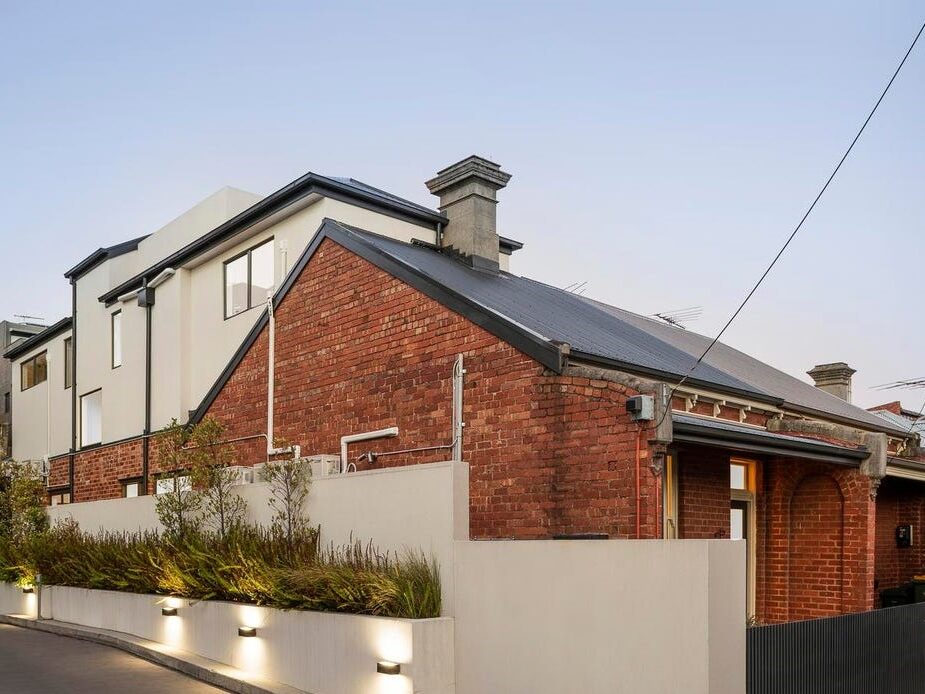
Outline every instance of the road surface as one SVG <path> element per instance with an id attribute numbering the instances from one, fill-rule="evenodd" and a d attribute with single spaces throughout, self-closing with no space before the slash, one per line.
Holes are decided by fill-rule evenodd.
<path id="1" fill-rule="evenodd" d="M 89 642 L 24 628 L 0 624 L 0 694 L 91 694 L 127 692 L 131 694 L 216 694 L 223 691 L 113 648 Z"/>

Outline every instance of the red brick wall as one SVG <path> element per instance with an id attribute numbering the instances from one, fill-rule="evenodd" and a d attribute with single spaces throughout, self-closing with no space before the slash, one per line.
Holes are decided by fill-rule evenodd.
<path id="1" fill-rule="evenodd" d="M 611 382 L 556 375 L 477 326 L 329 240 L 324 242 L 276 312 L 276 435 L 302 447 L 303 453 L 338 453 L 341 435 L 398 425 L 400 436 L 351 447 L 351 458 L 369 450 L 378 452 L 451 443 L 452 366 L 458 352 L 466 355 L 464 459 L 470 463 L 471 532 L 474 537 L 543 537 L 562 532 L 606 532 L 617 538 L 635 536 L 635 442 L 637 428 L 625 413 L 626 388 Z M 264 330 L 207 413 L 227 425 L 229 436 L 248 436 L 265 430 L 267 337 Z M 641 535 L 654 538 L 659 532 L 656 479 L 648 469 L 648 453 L 643 440 L 641 455 Z M 449 459 L 448 450 L 379 458 L 377 466 L 400 465 Z M 261 441 L 242 447 L 247 462 L 261 459 Z"/>
<path id="2" fill-rule="evenodd" d="M 857 612 L 873 608 L 875 514 L 874 503 L 870 496 L 870 480 L 856 468 L 786 459 L 774 459 L 764 465 L 763 493 L 759 497 L 759 522 L 763 524 L 766 550 L 758 568 L 758 617 L 763 621 L 777 622 L 830 615 L 836 608 L 840 612 Z"/>
<path id="3" fill-rule="evenodd" d="M 794 619 L 812 618 L 835 615 L 842 613 L 844 554 L 844 502 L 838 484 L 831 476 L 823 474 L 810 474 L 800 481 L 793 493 L 790 504 L 790 543 L 788 560 L 789 618 Z"/>
<path id="4" fill-rule="evenodd" d="M 896 587 L 915 576 L 925 573 L 925 548 L 923 544 L 925 527 L 925 485 L 915 481 L 892 478 L 886 478 L 878 490 L 876 501 L 876 549 L 875 578 L 879 589 Z M 911 524 L 913 528 L 913 546 L 905 548 L 897 548 L 895 540 L 895 528 L 901 524 Z"/>
<path id="5" fill-rule="evenodd" d="M 678 453 L 679 518 L 680 538 L 697 539 L 728 538 L 730 533 L 730 496 L 729 453 L 713 449 L 689 449 Z"/>

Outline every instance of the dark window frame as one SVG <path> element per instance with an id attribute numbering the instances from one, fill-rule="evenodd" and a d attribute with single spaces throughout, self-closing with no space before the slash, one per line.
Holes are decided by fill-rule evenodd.
<path id="1" fill-rule="evenodd" d="M 111 368 L 114 369 L 121 368 L 124 360 L 124 348 L 122 314 L 122 310 L 120 309 L 111 314 L 110 326 Z M 120 351 L 119 356 L 120 360 L 118 364 L 115 363 L 115 326 L 117 315 L 119 318 L 119 329 Z"/>
<path id="2" fill-rule="evenodd" d="M 64 341 L 64 390 L 70 389 L 73 385 L 73 337 L 66 337 Z"/>
<path id="3" fill-rule="evenodd" d="M 20 363 L 20 379 L 21 393 L 48 381 L 48 369 L 47 350 L 43 350 L 43 351 L 21 362 Z M 45 377 L 40 381 L 36 380 L 33 375 L 33 383 L 26 387 L 23 375 L 26 364 L 33 363 L 33 368 L 34 370 L 38 359 L 44 356 L 45 358 Z"/>
<path id="4" fill-rule="evenodd" d="M 270 237 L 224 261 L 222 274 L 223 312 L 224 320 L 228 320 L 263 305 L 262 304 L 253 305 L 251 301 L 253 288 L 252 285 L 252 253 L 257 250 L 268 244 L 274 244 L 275 237 Z M 247 298 L 247 307 L 236 313 L 229 315 L 227 274 L 229 265 L 242 258 L 247 256 L 247 282 L 246 286 Z M 273 263 L 274 283 L 275 283 L 276 256 L 274 246 L 274 252 L 270 255 Z"/>

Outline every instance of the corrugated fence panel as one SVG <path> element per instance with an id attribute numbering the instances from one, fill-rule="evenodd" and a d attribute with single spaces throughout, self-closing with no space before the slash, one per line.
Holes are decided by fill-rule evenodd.
<path id="1" fill-rule="evenodd" d="M 925 602 L 858 614 L 776 625 L 754 627 L 747 630 L 747 694 L 922 694 L 925 690 Z"/>

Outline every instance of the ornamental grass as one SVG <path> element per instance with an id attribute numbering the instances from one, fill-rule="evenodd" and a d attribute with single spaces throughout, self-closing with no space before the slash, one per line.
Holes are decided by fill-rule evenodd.
<path id="1" fill-rule="evenodd" d="M 41 573 L 43 584 L 140 593 L 168 595 L 192 599 L 217 599 L 289 609 L 302 609 L 407 618 L 439 617 L 442 604 L 438 565 L 419 554 L 407 553 L 400 555 L 379 552 L 370 544 L 355 543 L 344 547 L 320 547 L 318 528 L 302 528 L 293 538 L 266 527 L 241 526 L 224 538 L 208 533 L 195 532 L 169 539 L 154 532 L 88 534 L 71 525 L 64 524 L 17 541 L 0 538 L 0 581 L 28 583 Z"/>

